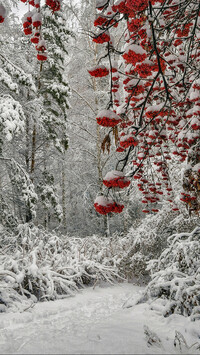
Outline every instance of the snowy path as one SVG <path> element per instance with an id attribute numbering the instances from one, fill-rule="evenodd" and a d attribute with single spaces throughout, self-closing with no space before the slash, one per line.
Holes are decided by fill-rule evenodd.
<path id="1" fill-rule="evenodd" d="M 18 313 L 0 314 L 0 354 L 156 354 L 173 354 L 177 353 L 173 346 L 174 330 L 176 329 L 184 333 L 184 337 L 188 335 L 187 340 L 189 344 L 198 340 L 197 335 L 200 324 L 198 326 L 189 324 L 187 319 L 182 320 L 184 317 L 177 316 L 174 322 L 169 319 L 165 319 L 155 312 L 151 311 L 147 305 L 140 305 L 127 309 L 121 308 L 129 297 L 137 298 L 142 288 L 129 284 L 125 284 L 108 287 L 99 287 L 86 289 L 74 297 L 53 302 L 48 302 L 37 304 L 34 308 L 22 313 Z M 162 342 L 161 348 L 155 345 L 148 347 L 145 339 L 144 330 L 144 325 L 146 325 L 162 338 Z M 188 354 L 193 352 L 183 352 Z"/>

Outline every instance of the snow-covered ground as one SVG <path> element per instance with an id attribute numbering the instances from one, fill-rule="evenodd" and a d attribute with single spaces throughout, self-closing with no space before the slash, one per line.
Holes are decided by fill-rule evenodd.
<path id="1" fill-rule="evenodd" d="M 175 354 L 180 353 L 189 354 L 200 353 L 195 346 L 189 349 L 190 346 L 196 342 L 200 344 L 200 321 L 192 322 L 187 318 L 181 316 L 175 315 L 165 319 L 158 311 L 152 310 L 150 305 L 144 304 L 137 305 L 130 308 L 126 308 L 127 305 L 137 299 L 142 291 L 141 287 L 126 283 L 112 286 L 105 285 L 85 289 L 75 296 L 62 300 L 39 303 L 22 313 L 2 313 L 0 316 L 0 353 L 3 354 Z M 187 345 L 182 344 L 182 352 L 178 347 L 174 348 L 174 344 L 175 331 L 180 332 L 185 338 Z M 153 332 L 154 340 L 153 344 L 148 344 L 149 336 L 144 334 L 146 328 L 146 333 Z"/>

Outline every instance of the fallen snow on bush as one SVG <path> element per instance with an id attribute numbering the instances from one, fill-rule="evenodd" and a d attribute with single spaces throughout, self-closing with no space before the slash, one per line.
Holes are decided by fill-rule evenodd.
<path id="1" fill-rule="evenodd" d="M 147 286 L 143 298 L 144 301 L 150 301 L 153 307 L 160 307 L 164 316 L 167 317 L 174 313 L 180 314 L 186 316 L 190 316 L 191 320 L 200 320 L 200 237 L 200 227 L 196 227 L 191 233 L 181 233 L 172 235 L 168 239 L 168 247 L 163 251 L 158 259 L 150 261 L 148 267 L 150 269 L 152 279 Z"/>
<path id="2" fill-rule="evenodd" d="M 117 280 L 123 280 L 122 273 L 120 274 L 118 266 L 124 253 L 123 238 L 100 238 L 96 236 L 85 238 L 75 238 L 67 236 L 58 236 L 33 225 L 26 224 L 18 226 L 18 234 L 5 234 L 1 236 L 2 244 L 0 251 L 0 312 L 9 311 L 22 310 L 38 300 L 53 300 L 66 297 L 73 295 L 86 285 L 94 285 L 103 280 L 112 283 Z"/>

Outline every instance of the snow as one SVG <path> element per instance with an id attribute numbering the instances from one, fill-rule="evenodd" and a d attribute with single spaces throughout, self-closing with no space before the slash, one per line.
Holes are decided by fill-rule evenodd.
<path id="1" fill-rule="evenodd" d="M 110 119 L 117 120 L 121 119 L 120 118 L 116 113 L 110 110 L 103 109 L 105 110 L 101 110 L 97 115 L 98 118 L 101 118 L 106 117 Z"/>
<path id="2" fill-rule="evenodd" d="M 22 18 L 22 22 L 24 23 L 27 19 L 28 18 L 32 18 L 33 14 L 33 12 L 31 11 L 27 11 L 29 12 L 26 12 Z"/>
<path id="3" fill-rule="evenodd" d="M 98 203 L 97 204 L 102 206 L 106 206 L 113 203 L 114 202 L 110 199 L 104 196 L 97 196 L 94 202 L 94 204 Z"/>
<path id="4" fill-rule="evenodd" d="M 123 114 L 125 114 L 126 110 L 126 105 L 123 104 L 118 107 L 117 108 L 117 113 L 118 115 Z"/>
<path id="5" fill-rule="evenodd" d="M 140 55 L 145 54 L 146 54 L 146 52 L 141 46 L 134 44 L 128 44 L 125 49 L 125 53 L 128 53 L 129 51 L 130 50 L 137 54 L 142 54 Z"/>
<path id="6" fill-rule="evenodd" d="M 147 58 L 147 60 L 146 58 L 143 62 L 143 64 L 146 64 L 150 66 L 152 65 L 153 66 L 154 65 L 153 61 L 152 61 Z"/>
<path id="7" fill-rule="evenodd" d="M 46 50 L 46 43 L 44 39 L 42 39 L 38 42 L 37 47 L 37 48 L 41 48 L 41 50 Z"/>
<path id="8" fill-rule="evenodd" d="M 195 100 L 193 101 L 198 100 L 199 100 L 200 96 L 199 90 L 192 90 L 190 94 L 190 100 Z"/>
<path id="9" fill-rule="evenodd" d="M 124 178 L 124 173 L 121 171 L 113 170 L 111 171 L 110 171 L 105 175 L 104 180 L 105 180 L 109 181 L 120 177 L 123 178 Z"/>
<path id="10" fill-rule="evenodd" d="M 12 91 L 16 91 L 14 92 L 18 93 L 18 85 L 12 81 L 11 77 L 1 68 L 0 69 L 0 79 L 1 83 L 5 83 L 9 88 Z"/>
<path id="11" fill-rule="evenodd" d="M 96 0 L 96 7 L 98 8 L 99 7 L 103 7 L 107 2 L 107 0 Z"/>
<path id="12" fill-rule="evenodd" d="M 23 109 L 20 103 L 9 96 L 4 96 L 6 97 L 1 97 L 0 108 L 0 123 L 2 127 L 2 129 L 5 135 L 6 140 L 10 141 L 15 133 L 19 132 L 23 132 L 24 128 L 25 117 Z"/>
<path id="13" fill-rule="evenodd" d="M 157 105 L 148 106 L 146 110 L 146 112 L 157 112 L 161 111 L 163 107 L 163 103 L 161 103 Z"/>
<path id="14" fill-rule="evenodd" d="M 195 171 L 200 171 L 200 163 L 198 163 L 194 166 L 193 166 L 192 170 Z"/>
<path id="15" fill-rule="evenodd" d="M 93 288 L 85 289 L 75 296 L 63 300 L 51 301 L 37 304 L 22 313 L 9 313 L 1 314 L 1 321 L 0 354 L 170 354 L 181 354 L 179 347 L 174 347 L 175 332 L 184 337 L 186 344 L 182 344 L 183 349 L 182 353 L 187 354 L 200 353 L 189 347 L 197 341 L 200 335 L 199 321 L 193 322 L 183 316 L 175 315 L 165 318 L 159 313 L 159 306 L 153 311 L 151 305 L 141 304 L 132 306 L 141 295 L 143 288 L 129 283 L 110 285 L 102 284 Z"/>
<path id="16" fill-rule="evenodd" d="M 32 18 L 32 22 L 35 23 L 33 22 L 38 21 L 42 22 L 42 15 L 40 13 L 36 12 L 36 14 L 35 12 Z"/>
<path id="17" fill-rule="evenodd" d="M 132 133 L 128 133 L 130 134 L 127 134 L 123 136 L 120 137 L 120 141 L 123 142 L 128 140 L 129 139 L 134 137 L 134 134 Z"/>
<path id="18" fill-rule="evenodd" d="M 118 69 L 118 61 L 117 60 L 113 60 L 112 63 L 112 68 Z"/>
<path id="19" fill-rule="evenodd" d="M 138 85 L 139 84 L 139 80 L 137 79 L 132 79 L 127 83 L 126 87 L 134 87 Z"/>

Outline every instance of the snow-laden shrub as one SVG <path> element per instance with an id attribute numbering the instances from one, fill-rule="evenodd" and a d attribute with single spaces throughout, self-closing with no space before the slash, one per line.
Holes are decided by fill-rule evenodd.
<path id="1" fill-rule="evenodd" d="M 198 217 L 189 217 L 186 213 L 174 212 L 169 210 L 169 206 L 165 205 L 156 215 L 149 215 L 137 224 L 131 227 L 127 235 L 127 243 L 126 247 L 128 250 L 121 262 L 120 266 L 128 279 L 136 278 L 138 282 L 146 282 L 150 280 L 150 274 L 147 265 L 150 260 L 158 258 L 163 250 L 167 247 L 167 238 L 171 235 L 183 231 L 190 232 L 194 229 L 198 222 Z"/>
<path id="2" fill-rule="evenodd" d="M 200 227 L 196 227 L 192 233 L 186 233 L 174 234 L 168 238 L 168 247 L 163 251 L 158 259 L 149 262 L 148 269 L 150 270 L 152 279 L 146 288 L 144 295 L 143 300 L 153 300 L 157 299 L 157 308 L 158 304 L 162 306 L 164 316 L 168 316 L 173 313 L 177 313 L 186 316 L 191 316 L 191 320 L 200 319 Z"/>
<path id="3" fill-rule="evenodd" d="M 8 311 L 9 309 L 12 311 L 23 311 L 29 308 L 34 305 L 37 300 L 35 296 L 31 294 L 29 298 L 28 298 L 24 295 L 18 293 L 13 287 L 12 283 L 4 282 L 2 279 L 0 282 L 0 313 Z M 2 274 L 0 278 L 1 279 Z"/>
<path id="4" fill-rule="evenodd" d="M 121 279 L 118 266 L 122 258 L 126 252 L 123 241 L 120 237 L 106 238 L 101 238 L 95 236 L 84 238 L 77 238 L 66 236 L 60 236 L 46 231 L 33 225 L 25 224 L 19 226 L 17 235 L 11 234 L 4 235 L 2 249 L 0 246 L 0 303 L 3 308 L 12 306 L 12 302 L 18 301 L 19 295 L 32 301 L 39 300 L 52 300 L 72 295 L 85 285 L 93 285 L 102 280 L 112 283 L 116 280 Z"/>

